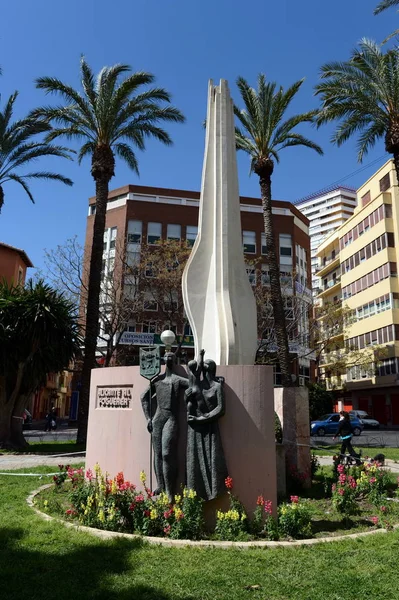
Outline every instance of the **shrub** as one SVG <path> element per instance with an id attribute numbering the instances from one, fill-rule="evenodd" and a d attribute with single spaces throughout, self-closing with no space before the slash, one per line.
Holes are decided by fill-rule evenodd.
<path id="1" fill-rule="evenodd" d="M 232 493 L 233 485 L 233 481 L 231 477 L 227 477 L 225 483 L 230 502 L 230 509 L 227 511 L 218 510 L 216 514 L 216 519 L 215 534 L 218 539 L 223 540 L 233 540 L 243 538 L 246 536 L 249 528 L 248 518 L 245 510 L 242 504 L 236 496 Z"/>
<path id="2" fill-rule="evenodd" d="M 357 493 L 358 493 L 356 479 L 351 475 L 345 474 L 345 467 L 342 465 L 338 465 L 337 468 L 339 474 L 337 483 L 333 484 L 332 489 L 332 500 L 334 508 L 341 514 L 347 517 L 358 512 L 358 506 L 356 501 Z"/>
<path id="3" fill-rule="evenodd" d="M 279 508 L 278 522 L 279 532 L 284 535 L 297 539 L 303 538 L 311 536 L 311 512 L 305 504 L 301 503 L 298 496 L 291 496 L 291 503 L 283 503 Z"/>

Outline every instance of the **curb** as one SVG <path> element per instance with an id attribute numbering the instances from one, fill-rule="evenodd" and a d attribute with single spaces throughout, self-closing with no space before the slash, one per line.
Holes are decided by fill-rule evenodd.
<path id="1" fill-rule="evenodd" d="M 202 540 L 198 541 L 188 540 L 173 540 L 165 538 L 146 536 L 135 534 L 108 531 L 75 524 L 56 517 L 51 516 L 39 510 L 35 505 L 34 499 L 40 492 L 52 486 L 54 484 L 46 484 L 30 493 L 26 500 L 28 505 L 42 518 L 47 521 L 52 521 L 60 523 L 79 532 L 84 532 L 105 540 L 116 538 L 132 539 L 145 541 L 153 545 L 159 545 L 167 547 L 206 547 L 224 549 L 228 549 L 235 548 L 239 549 L 289 547 L 294 547 L 355 539 L 377 534 L 389 533 L 390 531 L 386 529 L 380 529 L 352 534 L 319 538 L 313 538 L 301 540 L 289 541 L 256 541 L 242 542 L 214 541 Z M 399 524 L 393 526 L 393 530 L 399 529 Z"/>

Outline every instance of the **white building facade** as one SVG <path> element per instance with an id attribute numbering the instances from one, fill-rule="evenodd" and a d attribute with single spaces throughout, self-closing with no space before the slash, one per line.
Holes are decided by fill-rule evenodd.
<path id="1" fill-rule="evenodd" d="M 317 249 L 324 240 L 339 227 L 344 224 L 347 219 L 351 217 L 357 204 L 356 190 L 348 187 L 338 186 L 325 191 L 308 196 L 296 202 L 295 205 L 310 221 L 309 231 L 311 250 L 311 262 L 312 284 L 313 295 L 317 294 L 316 290 L 320 287 L 320 281 L 316 273 L 318 268 Z"/>

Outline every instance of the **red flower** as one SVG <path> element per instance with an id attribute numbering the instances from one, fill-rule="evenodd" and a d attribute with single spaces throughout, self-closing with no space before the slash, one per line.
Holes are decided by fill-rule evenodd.
<path id="1" fill-rule="evenodd" d="M 296 504 L 300 503 L 299 502 L 299 497 L 297 496 L 292 495 L 290 498 L 291 502 L 291 503 Z"/>
<path id="2" fill-rule="evenodd" d="M 172 515 L 173 514 L 173 510 L 171 509 L 168 510 L 164 512 L 164 517 L 165 519 L 169 519 Z"/>
<path id="3" fill-rule="evenodd" d="M 375 516 L 371 518 L 371 521 L 375 524 L 373 525 L 377 525 L 379 521 L 378 517 L 376 516 Z"/>
<path id="4" fill-rule="evenodd" d="M 231 490 L 233 487 L 233 481 L 231 477 L 229 475 L 225 480 L 225 485 L 228 490 Z"/>
<path id="5" fill-rule="evenodd" d="M 144 516 L 149 517 L 150 515 L 150 509 L 149 511 L 148 509 L 144 511 Z"/>
<path id="6" fill-rule="evenodd" d="M 164 530 L 163 530 L 166 535 L 169 535 L 171 530 L 171 526 L 169 525 L 165 527 Z"/>
<path id="7" fill-rule="evenodd" d="M 264 504 L 264 500 L 263 495 L 259 495 L 257 499 L 257 505 L 259 506 L 263 506 Z"/>
<path id="8" fill-rule="evenodd" d="M 119 472 L 116 476 L 116 478 L 115 479 L 118 487 L 120 490 L 120 488 L 124 483 L 124 477 L 123 472 Z"/>
<path id="9" fill-rule="evenodd" d="M 130 511 L 134 511 L 136 507 L 136 505 L 137 504 L 134 503 L 130 504 L 129 509 Z"/>
<path id="10" fill-rule="evenodd" d="M 135 499 L 137 503 L 138 501 L 139 503 L 144 502 L 145 499 L 144 498 L 143 494 L 138 494 Z"/>

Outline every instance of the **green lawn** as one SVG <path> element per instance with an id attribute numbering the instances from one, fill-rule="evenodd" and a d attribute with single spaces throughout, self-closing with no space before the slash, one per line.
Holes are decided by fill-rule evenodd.
<path id="1" fill-rule="evenodd" d="M 368 456 L 372 458 L 380 453 L 384 454 L 387 459 L 390 459 L 395 461 L 399 461 L 399 448 L 379 447 L 363 447 L 362 449 L 355 441 L 353 445 L 357 452 L 360 447 L 362 451 L 362 457 Z M 329 446 L 322 450 L 320 447 L 312 448 L 313 453 L 319 456 L 330 456 L 332 457 L 334 453 L 339 453 L 340 449 L 340 444 Z"/>
<path id="2" fill-rule="evenodd" d="M 132 540 L 101 541 L 93 536 L 71 530 L 58 523 L 45 522 L 28 507 L 25 500 L 29 492 L 44 483 L 45 478 L 0 476 L 0 596 L 2 600 L 78 600 L 83 599 L 131 600 L 241 600 L 249 597 L 269 600 L 396 600 L 398 596 L 397 558 L 399 550 L 399 532 L 380 534 L 355 541 L 337 542 L 308 547 L 242 550 L 188 549 L 172 549 L 151 546 Z M 245 587 L 259 584 L 259 589 L 250 592 Z M 40 472 L 50 472 L 51 468 L 40 468 Z"/>

